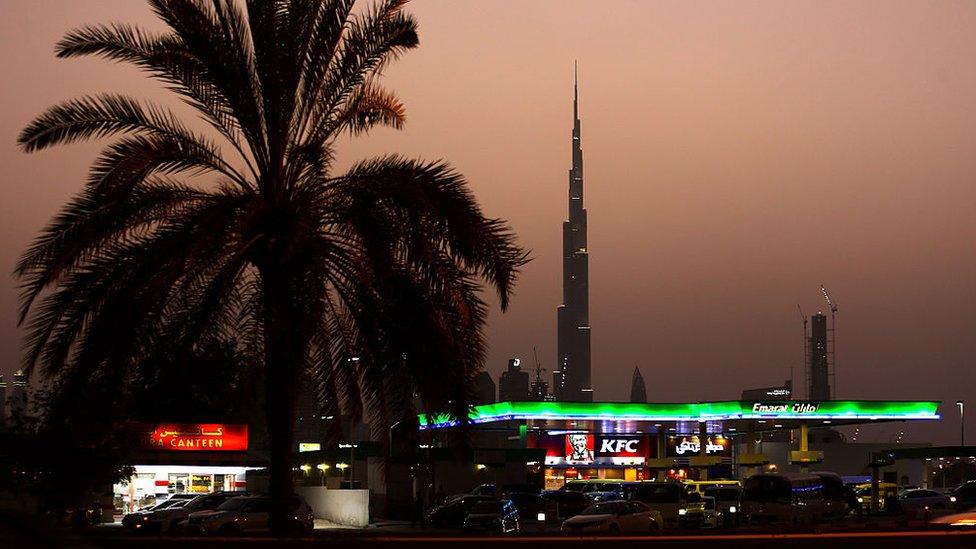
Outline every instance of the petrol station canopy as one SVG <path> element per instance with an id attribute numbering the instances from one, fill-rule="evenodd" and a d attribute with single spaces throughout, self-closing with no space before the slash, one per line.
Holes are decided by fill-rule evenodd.
<path id="1" fill-rule="evenodd" d="M 749 428 L 759 431 L 766 430 L 796 428 L 803 422 L 810 426 L 829 425 L 847 425 L 889 421 L 922 420 L 939 420 L 939 401 L 882 401 L 878 400 L 782 401 L 745 401 L 739 400 L 686 403 L 555 402 L 547 401 L 520 401 L 492 403 L 472 407 L 468 420 L 475 424 L 515 421 L 531 421 L 535 424 L 548 424 L 555 428 L 567 427 L 566 422 L 649 422 L 722 422 L 732 431 L 744 431 Z M 421 429 L 440 428 L 456 426 L 460 421 L 445 414 L 429 418 L 422 415 L 419 419 Z"/>

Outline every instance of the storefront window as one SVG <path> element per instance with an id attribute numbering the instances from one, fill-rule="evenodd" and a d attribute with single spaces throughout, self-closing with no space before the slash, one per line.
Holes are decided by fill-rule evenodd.
<path id="1" fill-rule="evenodd" d="M 191 475 L 192 483 L 191 488 L 191 492 L 198 493 L 208 493 L 212 491 L 213 475 L 199 475 L 195 474 Z"/>
<path id="2" fill-rule="evenodd" d="M 180 494 L 188 492 L 189 480 L 189 475 L 184 473 L 170 473 L 168 476 L 168 492 L 172 494 Z"/>

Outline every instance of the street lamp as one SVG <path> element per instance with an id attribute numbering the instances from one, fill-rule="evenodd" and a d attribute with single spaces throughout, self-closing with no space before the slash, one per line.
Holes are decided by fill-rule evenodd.
<path id="1" fill-rule="evenodd" d="M 959 407 L 960 419 L 960 445 L 965 447 L 965 439 L 964 416 L 964 401 L 960 400 L 955 403 Z"/>

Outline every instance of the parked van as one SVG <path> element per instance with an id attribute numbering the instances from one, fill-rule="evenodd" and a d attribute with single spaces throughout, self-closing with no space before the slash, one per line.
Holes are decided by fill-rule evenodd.
<path id="1" fill-rule="evenodd" d="M 743 520 L 748 523 L 767 522 L 793 524 L 820 522 L 827 514 L 824 498 L 824 480 L 817 475 L 803 474 L 757 474 L 745 480 L 741 498 Z"/>
<path id="2" fill-rule="evenodd" d="M 852 511 L 851 504 L 851 499 L 847 489 L 841 476 L 836 473 L 830 472 L 813 472 L 812 474 L 820 477 L 824 484 L 823 492 L 825 511 L 825 518 L 832 519 L 844 517 Z"/>
<path id="3" fill-rule="evenodd" d="M 642 502 L 652 509 L 661 513 L 665 526 L 673 528 L 679 526 L 683 515 L 687 512 L 688 500 L 688 495 L 683 485 L 676 482 L 643 481 L 624 484 L 624 497 L 629 500 Z"/>

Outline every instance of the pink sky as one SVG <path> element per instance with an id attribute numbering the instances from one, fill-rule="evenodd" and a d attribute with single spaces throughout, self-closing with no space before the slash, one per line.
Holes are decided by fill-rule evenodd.
<path id="1" fill-rule="evenodd" d="M 489 371 L 497 375 L 510 355 L 530 361 L 533 345 L 548 368 L 555 352 L 555 307 L 560 303 L 560 224 L 566 215 L 573 59 L 579 59 L 589 236 L 594 385 L 598 400 L 626 399 L 635 363 L 644 371 L 651 401 L 736 399 L 742 387 L 775 384 L 800 370 L 802 353 L 797 303 L 809 314 L 824 308 L 818 286 L 824 282 L 839 304 L 837 394 L 839 398 L 940 399 L 948 402 L 941 424 L 909 427 L 909 439 L 955 442 L 959 426 L 952 402 L 976 396 L 973 308 L 976 303 L 976 31 L 976 5 L 968 2 L 648 2 L 419 0 L 408 7 L 420 20 L 421 46 L 387 70 L 387 85 L 400 92 L 409 116 L 404 131 L 384 130 L 340 146 L 340 164 L 386 152 L 450 161 L 467 176 L 488 214 L 508 218 L 536 259 L 526 268 L 510 313 L 491 315 Z M 7 0 L 0 23 L 0 66 L 7 79 L 0 91 L 0 159 L 4 167 L 5 198 L 0 205 L 0 269 L 9 274 L 18 255 L 68 196 L 78 190 L 98 145 L 80 145 L 27 156 L 15 148 L 16 133 L 36 114 L 56 101 L 85 93 L 118 90 L 160 98 L 163 94 L 131 70 L 96 60 L 56 60 L 52 48 L 66 30 L 86 22 L 152 22 L 147 8 L 134 0 L 74 2 Z M 0 367 L 9 374 L 17 365 L 16 284 L 8 275 L 0 289 Z M 874 427 L 867 439 L 892 442 L 901 425 Z"/>

